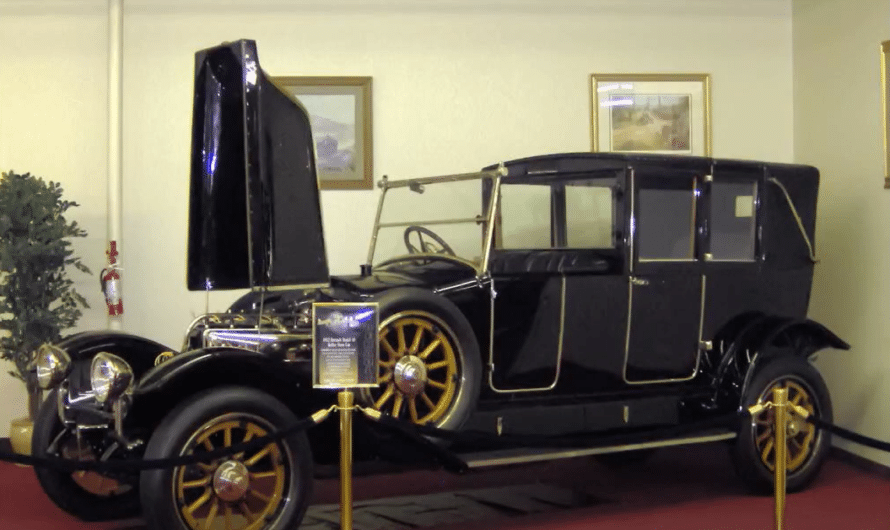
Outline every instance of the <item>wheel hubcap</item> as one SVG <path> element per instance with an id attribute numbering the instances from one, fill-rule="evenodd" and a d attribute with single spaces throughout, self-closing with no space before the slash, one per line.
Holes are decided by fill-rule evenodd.
<path id="1" fill-rule="evenodd" d="M 234 460 L 228 460 L 220 465 L 213 474 L 213 488 L 216 494 L 221 500 L 231 502 L 239 500 L 243 498 L 248 490 L 250 485 L 249 474 L 247 467 L 242 463 Z"/>
<path id="2" fill-rule="evenodd" d="M 427 369 L 422 359 L 413 355 L 408 355 L 397 361 L 394 371 L 395 384 L 402 393 L 409 396 L 417 396 L 424 390 L 427 378 Z"/>

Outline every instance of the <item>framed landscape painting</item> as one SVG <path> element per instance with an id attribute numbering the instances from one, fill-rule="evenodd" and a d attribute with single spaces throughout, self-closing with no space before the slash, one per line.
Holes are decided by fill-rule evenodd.
<path id="1" fill-rule="evenodd" d="M 593 151 L 637 153 L 679 154 L 711 156 L 710 103 L 710 77 L 705 74 L 592 74 L 590 78 L 591 90 L 591 131 Z"/>
<path id="2" fill-rule="evenodd" d="M 373 188 L 371 89 L 371 77 L 276 77 L 273 82 L 299 100 L 309 113 L 316 150 L 317 167 L 321 189 L 369 189 Z"/>

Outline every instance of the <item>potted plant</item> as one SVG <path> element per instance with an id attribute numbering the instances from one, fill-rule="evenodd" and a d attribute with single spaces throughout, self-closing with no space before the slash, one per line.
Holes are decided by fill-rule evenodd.
<path id="1" fill-rule="evenodd" d="M 18 450 L 24 452 L 30 451 L 30 432 L 28 428 L 40 403 L 40 394 L 33 374 L 29 369 L 35 350 L 45 342 L 55 342 L 61 338 L 62 331 L 75 325 L 82 313 L 80 308 L 89 306 L 86 301 L 75 289 L 67 271 L 70 266 L 89 274 L 88 268 L 72 252 L 70 238 L 86 236 L 86 231 L 65 218 L 65 213 L 78 203 L 62 199 L 63 191 L 60 184 L 27 174 L 18 174 L 11 171 L 0 176 L 0 359 L 12 361 L 15 369 L 9 373 L 25 382 L 29 398 L 29 418 L 14 420 L 9 436 L 17 447 L 16 439 L 25 445 Z"/>

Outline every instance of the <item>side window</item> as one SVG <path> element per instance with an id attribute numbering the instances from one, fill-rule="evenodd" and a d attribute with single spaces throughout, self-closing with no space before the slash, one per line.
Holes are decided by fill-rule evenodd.
<path id="1" fill-rule="evenodd" d="M 500 205 L 500 227 L 497 248 L 506 249 L 540 249 L 551 248 L 551 187 L 547 185 L 521 184 L 505 184 L 501 186 Z"/>
<path id="2" fill-rule="evenodd" d="M 715 177 L 711 190 L 711 230 L 710 251 L 712 260 L 735 261 L 751 261 L 755 260 L 756 221 L 755 216 L 756 212 L 755 203 L 757 187 L 755 182 L 721 181 Z"/>
<path id="3" fill-rule="evenodd" d="M 594 180 L 567 182 L 565 188 L 566 214 L 566 242 L 568 248 L 585 248 L 602 249 L 615 247 L 615 219 L 614 202 L 612 189 L 613 179 L 598 179 Z"/>
<path id="4" fill-rule="evenodd" d="M 672 260 L 694 260 L 695 197 L 691 179 L 688 186 L 682 189 L 666 189 L 640 188 L 638 196 L 638 213 L 635 229 L 637 233 L 638 259 L 642 261 L 647 260 L 667 261 Z"/>

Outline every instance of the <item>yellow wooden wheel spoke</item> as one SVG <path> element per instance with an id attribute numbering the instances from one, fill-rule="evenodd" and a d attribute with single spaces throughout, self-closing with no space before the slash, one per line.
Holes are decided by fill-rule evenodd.
<path id="1" fill-rule="evenodd" d="M 382 376 L 378 376 L 377 380 L 378 384 L 382 384 L 387 383 L 392 380 L 393 376 L 393 372 L 388 372 Z"/>
<path id="2" fill-rule="evenodd" d="M 224 447 L 228 447 L 232 445 L 232 428 L 231 426 L 227 426 L 227 427 L 224 431 L 224 440 L 223 445 Z"/>
<path id="3" fill-rule="evenodd" d="M 427 385 L 443 390 L 447 390 L 447 385 L 444 383 L 442 383 L 431 379 L 427 381 Z"/>
<path id="4" fill-rule="evenodd" d="M 272 500 L 272 498 L 257 491 L 253 489 L 251 489 L 247 492 L 252 496 L 263 501 L 263 502 L 268 503 Z"/>
<path id="5" fill-rule="evenodd" d="M 210 451 L 214 450 L 214 446 L 210 440 L 209 437 L 205 437 L 202 442 L 202 443 L 207 450 Z"/>
<path id="6" fill-rule="evenodd" d="M 769 464 L 769 460 L 768 458 L 770 453 L 771 453 L 774 446 L 774 442 L 772 438 L 770 438 L 765 445 L 761 453 L 761 458 L 763 462 Z"/>
<path id="7" fill-rule="evenodd" d="M 394 365 L 395 360 L 400 357 L 399 353 L 394 350 L 392 346 L 389 342 L 385 337 L 380 337 L 380 343 L 389 355 Z"/>
<path id="8" fill-rule="evenodd" d="M 756 443 L 758 446 L 772 435 L 772 431 L 769 429 L 765 429 L 761 434 L 757 436 L 756 441 Z"/>
<path id="9" fill-rule="evenodd" d="M 436 338 L 430 345 L 425 348 L 423 352 L 419 353 L 418 356 L 422 359 L 426 359 L 434 350 L 440 346 L 442 342 L 442 338 Z"/>
<path id="10" fill-rule="evenodd" d="M 392 412 L 392 417 L 399 417 L 403 401 L 403 396 L 399 392 L 395 397 Z"/>
<path id="11" fill-rule="evenodd" d="M 224 518 L 225 530 L 229 530 L 232 526 L 232 511 L 231 507 L 227 502 L 223 506 L 224 514 Z"/>
<path id="12" fill-rule="evenodd" d="M 278 471 L 274 470 L 273 471 L 257 472 L 250 472 L 249 475 L 252 480 L 257 480 L 274 477 L 278 476 Z"/>
<path id="13" fill-rule="evenodd" d="M 269 454 L 273 450 L 275 446 L 272 444 L 270 444 L 254 455 L 243 463 L 248 467 L 253 465 Z"/>
<path id="14" fill-rule="evenodd" d="M 195 510 L 199 508 L 205 504 L 210 500 L 212 495 L 212 491 L 210 487 L 207 487 L 202 495 L 197 499 L 190 505 L 183 509 L 191 516 Z"/>
<path id="15" fill-rule="evenodd" d="M 239 511 L 247 518 L 249 522 L 253 522 L 256 518 L 256 516 L 249 508 L 246 503 L 243 501 L 238 504 Z"/>
<path id="16" fill-rule="evenodd" d="M 414 354 L 418 351 L 423 334 L 424 329 L 418 325 L 411 345 L 409 351 L 410 354 Z"/>
<path id="17" fill-rule="evenodd" d="M 204 487 L 209 485 L 212 477 L 209 475 L 201 479 L 193 481 L 183 482 L 182 487 L 186 489 L 200 487 Z"/>
<path id="18" fill-rule="evenodd" d="M 390 384 L 374 405 L 374 408 L 380 410 L 385 403 L 394 395 L 394 385 Z"/>
<path id="19" fill-rule="evenodd" d="M 214 524 L 218 509 L 218 503 L 215 499 L 211 506 L 205 522 L 204 529 L 206 530 L 210 530 Z"/>
<path id="20" fill-rule="evenodd" d="M 435 403 L 425 394 L 427 393 L 423 393 L 419 395 L 421 396 L 421 398 L 424 402 L 429 408 L 430 410 L 434 410 L 436 407 Z"/>
<path id="21" fill-rule="evenodd" d="M 404 323 L 400 323 L 402 324 L 397 326 L 397 334 L 398 348 L 399 356 L 405 355 L 406 347 L 406 342 L 404 330 Z"/>
<path id="22" fill-rule="evenodd" d="M 449 366 L 450 362 L 447 360 L 437 362 L 427 365 L 427 370 L 430 371 Z"/>
<path id="23" fill-rule="evenodd" d="M 379 366 L 390 369 L 394 367 L 397 361 L 393 360 L 385 361 L 382 360 L 378 362 Z"/>
<path id="24" fill-rule="evenodd" d="M 418 423 L 418 414 L 415 399 L 412 395 L 412 397 L 408 399 L 409 414 L 412 422 Z"/>

